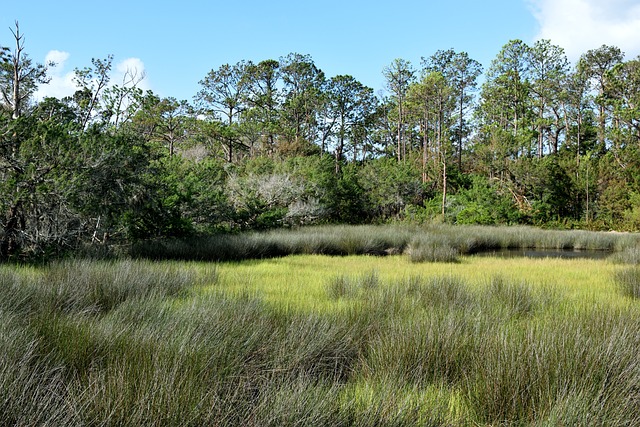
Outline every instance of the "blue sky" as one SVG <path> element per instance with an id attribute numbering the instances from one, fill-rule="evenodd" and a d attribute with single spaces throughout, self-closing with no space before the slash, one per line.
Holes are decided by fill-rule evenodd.
<path id="1" fill-rule="evenodd" d="M 118 83 L 127 67 L 145 71 L 146 78 L 140 85 L 161 95 L 191 100 L 199 89 L 198 82 L 212 69 L 242 60 L 277 59 L 291 52 L 309 54 L 329 78 L 339 74 L 350 74 L 377 92 L 385 88 L 382 70 L 396 58 L 404 58 L 419 68 L 421 58 L 430 56 L 440 48 L 464 51 L 487 67 L 503 45 L 513 39 L 521 39 L 528 43 L 544 37 L 565 48 L 570 59 L 575 61 L 580 54 L 604 44 L 616 45 L 626 52 L 628 60 L 640 54 L 640 0 L 396 0 L 392 1 L 328 0 L 313 2 L 286 0 L 256 1 L 161 1 L 113 0 L 109 2 L 48 1 L 33 0 L 26 2 L 6 2 L 0 10 L 0 45 L 12 46 L 11 29 L 17 19 L 26 39 L 26 51 L 34 61 L 45 62 L 45 58 L 54 59 L 59 65 L 50 71 L 52 83 L 41 90 L 41 95 L 63 96 L 73 92 L 72 70 L 90 65 L 92 59 L 114 54 L 113 82 Z"/>

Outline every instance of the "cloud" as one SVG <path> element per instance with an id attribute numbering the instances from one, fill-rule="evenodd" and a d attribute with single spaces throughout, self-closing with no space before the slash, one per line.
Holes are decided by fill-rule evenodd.
<path id="1" fill-rule="evenodd" d="M 115 65 L 115 71 L 111 77 L 111 83 L 121 86 L 125 85 L 130 86 L 132 82 L 136 84 L 139 89 L 146 90 L 150 89 L 149 81 L 146 77 L 146 70 L 143 61 L 139 58 L 128 58 Z"/>
<path id="2" fill-rule="evenodd" d="M 71 54 L 67 52 L 52 50 L 45 56 L 45 64 L 54 63 L 54 65 L 48 68 L 48 75 L 50 82 L 39 87 L 35 94 L 36 100 L 41 100 L 46 97 L 51 97 L 62 98 L 71 95 L 75 92 L 76 88 L 75 84 L 73 80 L 74 72 L 65 72 L 65 65 Z"/>
<path id="3" fill-rule="evenodd" d="M 626 55 L 626 59 L 632 59 L 640 54 L 640 0 L 527 0 L 532 11 L 539 24 L 540 28 L 536 39 L 549 39 L 553 43 L 564 48 L 569 59 L 574 62 L 583 54 L 604 44 L 619 47 Z"/>
<path id="4" fill-rule="evenodd" d="M 54 67 L 57 67 L 61 65 L 63 66 L 65 62 L 66 62 L 70 55 L 68 52 L 60 51 L 56 50 L 52 50 L 46 55 L 45 59 L 45 63 L 49 63 L 53 62 L 55 64 Z"/>
<path id="5" fill-rule="evenodd" d="M 71 56 L 70 53 L 56 50 L 53 50 L 47 53 L 44 63 L 49 65 L 52 61 L 55 65 L 49 67 L 48 70 L 49 83 L 39 87 L 35 94 L 36 100 L 41 100 L 47 97 L 63 98 L 74 94 L 78 88 L 74 81 L 75 74 L 73 70 L 67 71 L 66 66 Z M 146 76 L 145 65 L 141 59 L 137 58 L 128 58 L 118 63 L 112 68 L 112 72 L 110 76 L 110 85 L 117 85 L 121 86 L 126 83 L 131 84 L 130 80 L 137 82 L 137 87 L 143 90 L 150 90 L 150 85 Z M 141 77 L 145 77 L 144 79 L 140 80 Z"/>

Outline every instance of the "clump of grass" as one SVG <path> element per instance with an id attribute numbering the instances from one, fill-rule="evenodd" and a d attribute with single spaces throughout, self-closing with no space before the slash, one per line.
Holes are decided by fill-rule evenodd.
<path id="1" fill-rule="evenodd" d="M 460 313 L 434 313 L 432 315 L 415 318 L 402 322 L 390 322 L 375 335 L 370 342 L 363 370 L 369 377 L 376 378 L 388 375 L 403 384 L 422 387 L 432 383 L 455 384 L 463 379 L 472 357 L 474 346 L 476 326 L 471 320 Z"/>
<path id="2" fill-rule="evenodd" d="M 454 247 L 458 248 L 461 252 L 470 254 L 486 250 L 528 248 L 566 250 L 570 249 L 577 250 L 595 250 L 608 251 L 619 250 L 637 242 L 637 238 L 631 235 L 627 235 L 579 230 L 545 230 L 537 228 L 524 226 L 454 226 L 441 224 L 436 226 L 427 227 L 428 232 L 435 235 L 448 236 Z"/>
<path id="3" fill-rule="evenodd" d="M 276 351 L 275 365 L 287 367 L 288 375 L 301 376 L 340 383 L 346 382 L 355 369 L 363 350 L 368 325 L 361 322 L 351 322 L 341 316 L 307 314 L 292 316 L 286 323 L 283 330 L 284 335 Z"/>
<path id="4" fill-rule="evenodd" d="M 399 286 L 406 289 L 407 297 L 414 298 L 424 307 L 433 308 L 464 309 L 474 305 L 476 299 L 469 289 L 469 286 L 459 278 L 454 276 L 439 276 L 426 279 L 421 277 L 413 277 L 399 282 Z"/>
<path id="5" fill-rule="evenodd" d="M 532 290 L 532 286 L 526 283 L 515 283 L 507 280 L 501 276 L 495 276 L 491 278 L 484 294 L 485 302 L 490 305 L 497 304 L 500 308 L 505 310 L 511 316 L 521 316 L 531 314 L 536 308 L 536 299 Z"/>
<path id="6" fill-rule="evenodd" d="M 393 225 L 375 226 L 347 226 L 343 225 L 306 227 L 237 234 L 222 234 L 181 239 L 170 239 L 139 242 L 131 247 L 130 254 L 135 258 L 218 261 L 234 261 L 278 257 L 294 254 L 353 255 L 385 255 L 406 253 L 414 262 L 455 262 L 460 254 L 471 254 L 487 250 L 529 248 L 543 249 L 619 251 L 639 243 L 636 236 L 610 233 L 568 230 L 543 230 L 532 227 L 454 226 L 441 224 L 424 227 L 413 227 Z"/>
<path id="7" fill-rule="evenodd" d="M 431 386 L 425 389 L 404 385 L 395 381 L 393 377 L 389 376 L 371 381 L 363 380 L 346 386 L 341 393 L 341 407 L 344 413 L 350 414 L 351 421 L 350 425 L 366 427 L 385 426 L 433 426 L 464 425 L 464 418 L 460 412 L 465 411 L 457 405 L 455 393 L 449 393 L 443 387 Z"/>
<path id="8" fill-rule="evenodd" d="M 361 296 L 376 289 L 380 286 L 380 279 L 378 275 L 375 271 L 371 271 L 371 272 L 358 276 L 354 276 L 343 274 L 335 277 L 327 284 L 327 293 L 329 297 L 333 299 L 346 298 L 353 298 Z"/>
<path id="9" fill-rule="evenodd" d="M 346 426 L 351 425 L 348 414 L 342 411 L 339 405 L 339 395 L 341 387 L 331 382 L 318 382 L 313 378 L 302 376 L 293 379 L 267 378 L 263 386 L 264 391 L 260 395 L 252 409 L 248 413 L 248 418 L 238 424 L 245 425 L 268 426 L 276 427 L 283 426 Z"/>
<path id="10" fill-rule="evenodd" d="M 296 229 L 276 230 L 265 232 L 252 232 L 240 234 L 223 234 L 185 239 L 180 239 L 140 242 L 131 248 L 131 256 L 138 258 L 194 260 L 229 261 L 278 257 L 291 254 L 356 255 L 383 255 L 402 252 L 413 235 L 409 229 L 391 226 L 315 226 Z"/>
<path id="11" fill-rule="evenodd" d="M 138 261 L 97 262 L 84 260 L 73 260 L 54 263 L 44 269 L 38 281 L 33 284 L 40 295 L 39 303 L 48 305 L 52 311 L 75 312 L 88 312 L 105 313 L 130 298 L 143 300 L 159 297 L 169 297 L 181 295 L 186 289 L 202 283 L 215 282 L 216 278 L 215 268 L 211 267 L 201 269 L 180 267 L 170 264 L 154 264 L 150 262 Z"/>
<path id="12" fill-rule="evenodd" d="M 336 299 L 357 296 L 358 290 L 353 280 L 349 276 L 345 275 L 339 275 L 332 279 L 329 283 L 327 287 L 327 292 L 330 298 Z"/>
<path id="13" fill-rule="evenodd" d="M 616 253 L 614 255 L 612 258 L 613 261 L 622 264 L 627 264 L 636 265 L 640 264 L 640 245 L 633 245 L 628 247 L 627 247 Z"/>
<path id="14" fill-rule="evenodd" d="M 478 416 L 479 424 L 556 425 L 554 421 L 563 420 L 569 425 L 634 425 L 640 421 L 640 401 L 636 383 L 640 378 L 640 370 L 634 353 L 639 349 L 640 341 L 637 331 L 632 331 L 627 327 L 631 319 L 627 314 L 622 315 L 597 309 L 592 312 L 528 323 L 518 327 L 512 324 L 498 323 L 481 338 L 468 372 L 468 380 L 462 383 L 464 393 Z"/>
<path id="15" fill-rule="evenodd" d="M 614 279 L 623 295 L 633 299 L 640 299 L 640 267 L 636 266 L 626 268 L 617 272 Z"/>
<path id="16" fill-rule="evenodd" d="M 0 308 L 0 372 L 0 426 L 27 425 L 79 425 L 77 414 L 79 409 L 74 402 L 66 401 L 64 397 L 65 389 L 65 380 L 60 366 L 56 364 L 43 353 L 37 336 L 31 329 L 27 321 L 19 313 L 12 313 Z"/>
<path id="17" fill-rule="evenodd" d="M 430 236 L 426 235 L 413 239 L 407 250 L 409 257 L 412 262 L 458 262 L 459 250 L 453 246 L 447 237 L 440 237 Z"/>

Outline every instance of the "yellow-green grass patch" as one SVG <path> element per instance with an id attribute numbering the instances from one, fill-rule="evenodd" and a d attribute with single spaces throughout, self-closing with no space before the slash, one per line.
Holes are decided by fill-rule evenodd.
<path id="1" fill-rule="evenodd" d="M 386 257 L 360 256 L 334 257 L 318 255 L 296 255 L 279 258 L 218 264 L 219 281 L 215 286 L 204 288 L 209 291 L 222 291 L 237 295 L 254 296 L 285 309 L 325 310 L 342 306 L 346 302 L 330 298 L 327 289 L 331 281 L 341 277 L 355 278 L 375 274 L 383 284 L 397 283 L 413 277 L 455 277 L 477 289 L 488 284 L 496 276 L 512 283 L 524 283 L 534 286 L 543 286 L 561 293 L 567 305 L 588 305 L 604 303 L 625 306 L 631 302 L 620 295 L 613 281 L 614 273 L 624 267 L 605 260 L 545 258 L 543 259 L 484 257 L 465 256 L 457 263 L 412 263 L 406 256 L 390 256 Z"/>

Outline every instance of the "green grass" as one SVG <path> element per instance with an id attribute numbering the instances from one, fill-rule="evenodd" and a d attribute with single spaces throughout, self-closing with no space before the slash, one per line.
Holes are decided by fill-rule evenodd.
<path id="1" fill-rule="evenodd" d="M 567 259 L 507 259 L 459 255 L 456 262 L 416 262 L 406 255 L 333 256 L 306 254 L 217 264 L 167 261 L 66 261 L 40 267 L 0 265 L 0 425 L 53 425 L 380 426 L 536 426 L 581 425 L 624 426 L 640 424 L 640 307 L 636 292 L 639 275 L 636 267 L 605 260 Z"/>
<path id="2" fill-rule="evenodd" d="M 205 237 L 140 242 L 131 248 L 131 255 L 135 258 L 219 261 L 233 261 L 270 258 L 296 254 L 351 255 L 373 255 L 406 254 L 413 262 L 436 261 L 457 261 L 461 255 L 496 249 L 519 248 L 619 251 L 638 246 L 638 236 L 627 234 L 583 231 L 543 230 L 531 227 L 503 227 L 434 225 L 425 227 L 385 225 L 381 226 L 321 226 L 234 235 L 223 234 Z"/>

